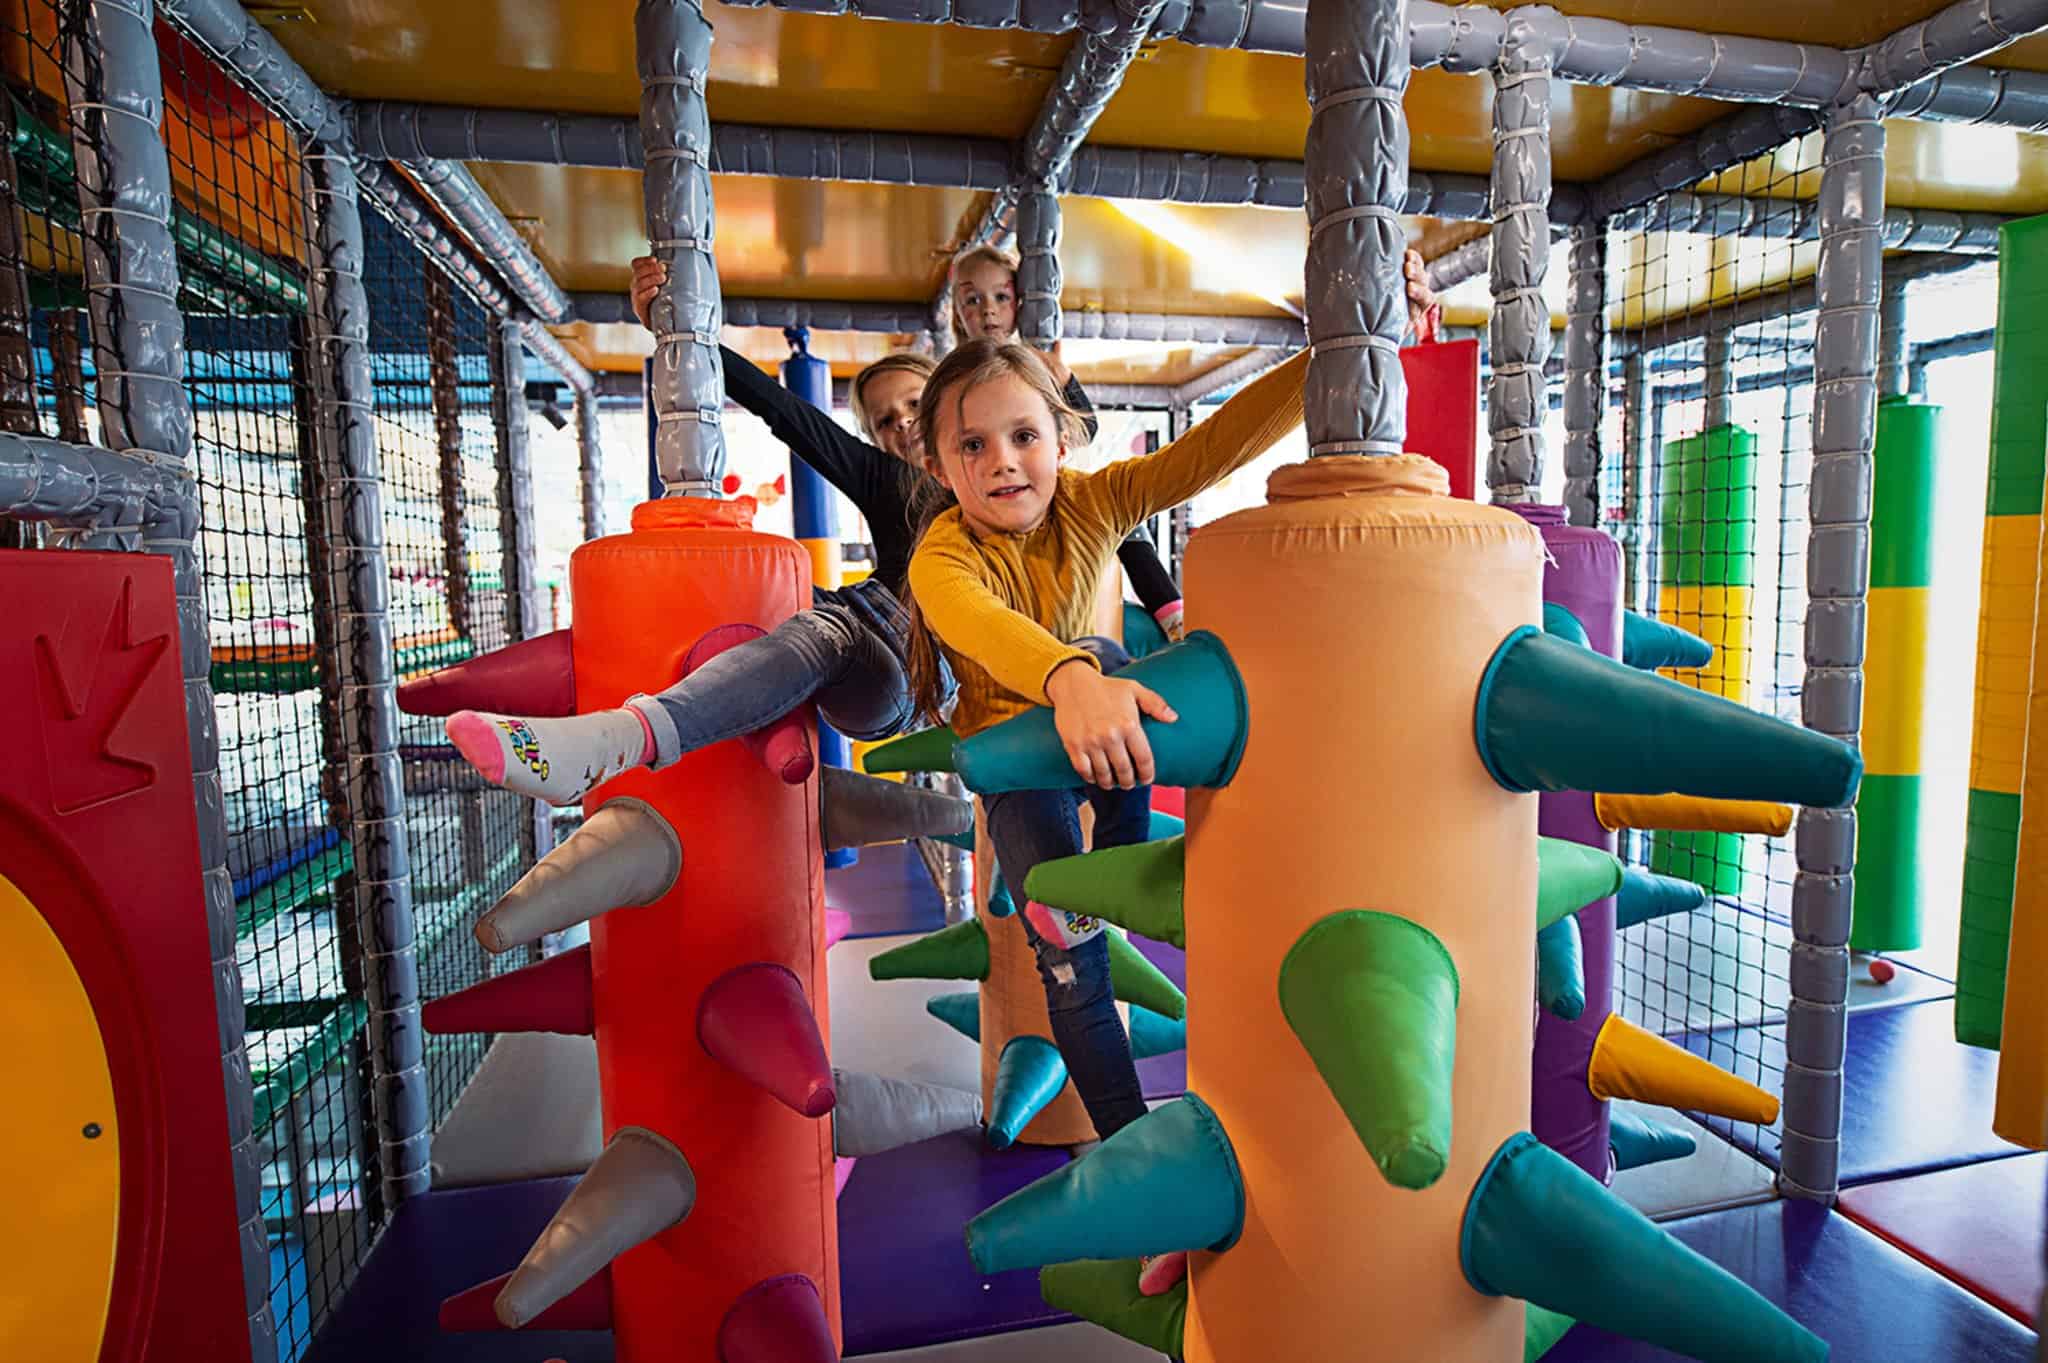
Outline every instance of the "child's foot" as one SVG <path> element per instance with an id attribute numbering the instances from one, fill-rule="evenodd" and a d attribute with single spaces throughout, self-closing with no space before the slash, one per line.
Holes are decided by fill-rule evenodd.
<path id="1" fill-rule="evenodd" d="M 1107 924 L 1093 916 L 1056 909 L 1035 901 L 1027 901 L 1024 912 L 1027 919 L 1040 936 L 1058 947 L 1070 949 L 1102 933 Z"/>
<path id="2" fill-rule="evenodd" d="M 1161 1255 L 1141 1257 L 1138 1284 L 1141 1295 L 1156 1296 L 1165 1294 L 1185 1278 L 1187 1271 L 1187 1252 L 1176 1251 Z"/>
<path id="3" fill-rule="evenodd" d="M 557 806 L 577 803 L 596 785 L 651 761 L 654 754 L 651 730 L 634 710 L 621 708 L 582 716 L 530 719 L 464 710 L 448 718 L 445 727 L 450 740 L 483 777 L 507 790 Z"/>
<path id="4" fill-rule="evenodd" d="M 1180 643 L 1185 635 L 1183 601 L 1177 600 L 1155 611 L 1155 619 L 1170 643 Z"/>

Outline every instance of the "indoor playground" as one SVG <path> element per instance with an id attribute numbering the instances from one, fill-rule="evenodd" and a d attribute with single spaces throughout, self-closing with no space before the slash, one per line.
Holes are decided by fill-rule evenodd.
<path id="1" fill-rule="evenodd" d="M 25 729 L 0 779 L 1 1355 L 47 1363 L 1859 1363 L 2037 1363 L 2048 1268 L 2048 1 L 1301 0 L 0 0 L 0 696 Z M 979 344 L 1088 417 L 1057 488 L 1152 486 L 1278 391 L 1291 426 L 1200 488 L 1144 505 L 1064 591 L 1077 630 L 987 588 L 988 609 L 1063 656 L 991 723 L 956 657 L 959 702 L 862 730 L 823 671 L 794 700 L 736 683 L 786 638 L 840 619 L 919 681 L 935 534 L 1004 555 L 980 521 L 913 518 L 968 412 L 946 354 Z M 1157 768 L 1145 794 L 1082 801 L 1075 853 L 1018 862 L 1002 810 L 1075 807 L 1086 765 L 1054 682 L 1101 668 L 1171 706 L 1130 722 Z M 1085 952 L 1105 1045 L 1143 1091 L 1110 1123 L 1068 1010 Z M 625 733 L 614 754 L 570 760 L 566 733 Z M 1077 514 L 1048 499 L 1017 560 Z"/>

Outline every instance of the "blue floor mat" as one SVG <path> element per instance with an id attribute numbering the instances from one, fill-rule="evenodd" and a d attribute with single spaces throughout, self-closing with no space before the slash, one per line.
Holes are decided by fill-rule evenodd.
<path id="1" fill-rule="evenodd" d="M 945 926 L 945 903 L 914 844 L 892 844 L 862 849 L 855 865 L 825 872 L 826 906 L 849 913 L 853 921 L 848 937 L 857 938 L 934 932 Z"/>

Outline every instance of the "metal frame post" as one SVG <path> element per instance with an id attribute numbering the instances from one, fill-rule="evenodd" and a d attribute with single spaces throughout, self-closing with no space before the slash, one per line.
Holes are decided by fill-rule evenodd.
<path id="1" fill-rule="evenodd" d="M 1490 377 L 1486 404 L 1491 445 L 1487 483 L 1497 504 L 1536 501 L 1546 459 L 1543 425 L 1549 408 L 1545 369 L 1551 350 L 1549 308 L 1543 294 L 1550 247 L 1551 150 L 1550 131 L 1552 60 L 1550 48 L 1531 40 L 1511 16 L 1494 77 L 1492 190 L 1495 225 L 1491 270 L 1493 308 L 1489 326 Z"/>
<path id="2" fill-rule="evenodd" d="M 461 638 L 473 639 L 472 593 L 467 552 L 464 446 L 453 295 L 446 279 L 431 262 L 422 260 L 427 318 L 430 392 L 438 449 L 438 475 L 445 588 L 450 625 Z"/>
<path id="3" fill-rule="evenodd" d="M 1726 326 L 1708 331 L 1705 337 L 1703 377 L 1704 413 L 1702 431 L 1712 431 L 1734 425 L 1733 400 L 1735 389 L 1733 366 L 1734 349 L 1732 333 Z"/>
<path id="4" fill-rule="evenodd" d="M 1646 507 L 1654 506 L 1651 433 L 1646 358 L 1639 353 L 1627 356 L 1623 362 L 1623 430 L 1622 513 L 1617 536 L 1624 548 L 1623 604 L 1643 609 L 1642 584 L 1648 579 L 1651 530 L 1645 515 Z"/>
<path id="5" fill-rule="evenodd" d="M 1803 721 L 1810 728 L 1856 744 L 1860 734 L 1876 412 L 1886 137 L 1878 101 L 1863 95 L 1827 113 L 1820 195 L 1823 226 L 1818 274 L 1809 542 L 1806 556 L 1809 600 L 1804 643 L 1807 670 L 1802 691 Z M 1853 807 L 1832 809 L 1802 808 L 1796 828 L 1797 871 L 1794 887 L 1780 1191 L 1830 1203 L 1838 1190 L 1849 939 L 1852 914 L 1856 820 Z"/>
<path id="6" fill-rule="evenodd" d="M 1022 189 L 1017 202 L 1016 225 L 1019 263 L 1016 275 L 1018 336 L 1034 347 L 1044 351 L 1061 339 L 1063 318 L 1060 302 L 1062 273 L 1057 253 L 1062 229 L 1061 201 L 1048 182 L 1036 182 Z"/>
<path id="7" fill-rule="evenodd" d="M 1608 404 L 1609 384 L 1606 333 L 1607 235 L 1605 223 L 1595 222 L 1573 228 L 1570 246 L 1563 407 L 1566 436 L 1564 456 L 1564 500 L 1570 524 L 1597 527 L 1603 426 Z"/>
<path id="8" fill-rule="evenodd" d="M 1912 388 L 1911 357 L 1907 325 L 1907 281 L 1895 271 L 1886 270 L 1881 284 L 1878 344 L 1878 397 L 1906 397 Z"/>
<path id="9" fill-rule="evenodd" d="M 78 0 L 63 33 L 64 72 L 81 216 L 79 233 L 95 357 L 100 425 L 105 445 L 174 479 L 174 491 L 155 505 L 100 503 L 84 543 L 90 547 L 163 553 L 172 559 L 201 871 L 212 967 L 252 1357 L 260 1363 L 275 1357 L 275 1330 L 269 1302 L 269 1252 L 262 1216 L 252 1086 L 244 1039 L 245 1009 L 236 957 L 236 908 L 226 857 L 227 842 L 205 602 L 196 538 L 200 511 L 192 469 L 193 419 L 184 385 L 184 320 L 177 306 L 179 272 L 170 221 L 173 199 L 167 151 L 160 130 L 163 89 L 150 0 Z"/>
<path id="10" fill-rule="evenodd" d="M 577 429 L 579 460 L 579 483 L 582 511 L 582 527 L 585 540 L 597 539 L 605 534 L 603 479 L 603 457 L 601 444 L 597 394 L 594 388 L 589 392 L 580 392 L 575 396 L 574 415 Z"/>
<path id="11" fill-rule="evenodd" d="M 537 579 L 537 556 L 525 389 L 525 351 L 520 322 L 508 318 L 495 321 L 489 359 L 492 382 L 492 417 L 495 430 L 501 566 L 507 636 L 510 643 L 535 638 L 546 631 L 542 596 Z M 522 865 L 532 866 L 554 846 L 552 810 L 544 801 L 526 801 L 527 810 L 519 825 Z"/>

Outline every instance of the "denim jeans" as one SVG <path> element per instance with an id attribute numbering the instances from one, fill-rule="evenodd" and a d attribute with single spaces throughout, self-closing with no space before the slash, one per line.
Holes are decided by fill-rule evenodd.
<path id="1" fill-rule="evenodd" d="M 656 740 L 656 768 L 673 763 L 686 753 L 760 729 L 811 699 L 831 726 L 859 741 L 875 741 L 909 729 L 917 716 L 903 659 L 908 614 L 884 585 L 866 579 L 845 589 L 816 591 L 812 609 L 798 613 L 767 634 L 715 655 L 678 683 L 653 696 L 635 696 L 626 703 L 646 718 Z"/>
<path id="2" fill-rule="evenodd" d="M 1070 950 L 1046 941 L 1021 913 L 1018 919 L 1032 945 L 1047 998 L 1053 1034 L 1073 1082 L 1100 1136 L 1105 1138 L 1144 1115 L 1146 1108 L 1125 1029 L 1113 1003 L 1106 934 L 1098 934 Z M 1019 894 L 1029 873 L 1040 862 L 1083 852 L 1078 810 L 1083 799 L 1095 810 L 1094 847 L 1099 849 L 1145 842 L 1150 832 L 1150 786 L 1128 790 L 1080 789 L 1014 792 L 983 797 L 987 830 L 1005 881 Z M 1077 641 L 1101 659 L 1107 673 L 1129 662 L 1121 649 L 1107 640 Z"/>

